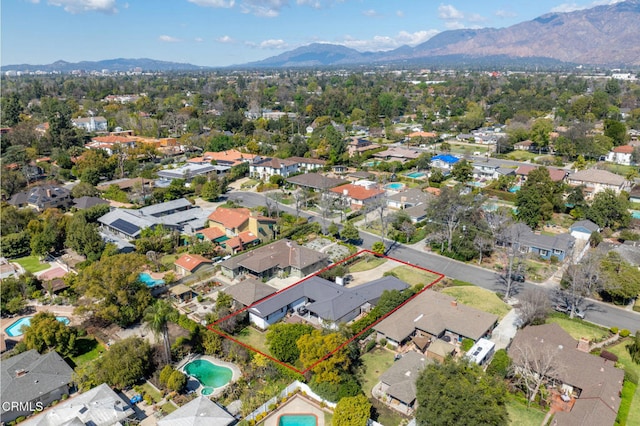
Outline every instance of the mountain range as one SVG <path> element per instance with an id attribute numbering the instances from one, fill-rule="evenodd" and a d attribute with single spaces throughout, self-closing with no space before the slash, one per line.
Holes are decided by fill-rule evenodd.
<path id="1" fill-rule="evenodd" d="M 361 52 L 341 45 L 318 43 L 311 44 L 259 61 L 237 65 L 230 68 L 262 68 L 315 67 L 393 64 L 474 65 L 481 66 L 531 64 L 549 67 L 568 65 L 591 65 L 617 67 L 640 67 L 640 0 L 628 0 L 621 2 L 565 13 L 551 13 L 504 28 L 465 29 L 445 31 L 414 47 L 406 46 L 383 52 Z M 120 59 L 100 61 L 72 63 L 61 61 L 46 65 L 30 65 L 26 64 L 2 66 L 2 71 L 34 70 L 68 72 L 73 70 L 96 71 L 130 71 L 137 68 L 147 71 L 191 71 L 213 69 L 196 65 L 146 59 Z"/>

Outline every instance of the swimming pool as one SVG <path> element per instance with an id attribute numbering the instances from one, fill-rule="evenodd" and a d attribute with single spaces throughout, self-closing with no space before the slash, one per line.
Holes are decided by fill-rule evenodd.
<path id="1" fill-rule="evenodd" d="M 512 193 L 514 193 L 520 190 L 521 187 L 518 185 L 511 187 L 508 191 Z"/>
<path id="2" fill-rule="evenodd" d="M 5 330 L 8 336 L 13 337 L 21 336 L 23 333 L 22 328 L 30 326 L 30 321 L 31 323 L 32 316 L 27 316 L 16 321 L 9 326 Z M 62 316 L 57 316 L 56 319 L 60 322 L 64 323 L 66 326 L 70 322 L 69 318 Z"/>
<path id="3" fill-rule="evenodd" d="M 425 173 L 421 172 L 413 172 L 405 175 L 407 176 L 407 177 L 416 179 L 421 178 L 425 176 Z"/>
<path id="4" fill-rule="evenodd" d="M 632 213 L 631 214 L 632 218 L 636 219 L 640 219 L 640 211 L 634 210 L 630 212 Z"/>
<path id="5" fill-rule="evenodd" d="M 153 287 L 163 285 L 165 284 L 165 281 L 161 279 L 156 279 L 152 278 L 150 274 L 145 272 L 144 273 L 140 273 L 139 276 L 140 281 L 144 283 L 147 287 Z"/>
<path id="6" fill-rule="evenodd" d="M 202 359 L 197 359 L 185 365 L 184 370 L 185 373 L 197 379 L 205 388 L 201 391 L 205 395 L 211 394 L 214 390 L 209 388 L 218 388 L 227 385 L 231 380 L 233 376 L 233 373 L 231 369 L 226 367 L 217 365 L 209 361 Z"/>
<path id="7" fill-rule="evenodd" d="M 399 191 L 405 188 L 405 184 L 397 182 L 394 183 L 390 183 L 384 186 L 385 189 L 390 190 Z"/>
<path id="8" fill-rule="evenodd" d="M 317 426 L 317 417 L 312 414 L 285 414 L 280 416 L 278 422 L 278 426 Z"/>

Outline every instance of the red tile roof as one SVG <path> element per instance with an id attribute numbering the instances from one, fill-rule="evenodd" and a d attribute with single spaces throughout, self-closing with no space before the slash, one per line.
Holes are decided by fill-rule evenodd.
<path id="1" fill-rule="evenodd" d="M 224 244 L 232 248 L 242 247 L 243 246 L 257 240 L 259 238 L 250 231 L 246 231 L 241 233 L 237 236 L 229 239 Z"/>
<path id="2" fill-rule="evenodd" d="M 114 135 L 112 135 L 108 136 L 96 137 L 92 138 L 92 141 L 95 142 L 110 144 L 125 143 L 130 143 L 135 142 L 135 140 L 129 137 L 118 136 Z"/>
<path id="3" fill-rule="evenodd" d="M 568 172 L 565 170 L 553 168 L 547 168 L 549 172 L 550 177 L 552 181 L 562 181 L 566 176 Z M 538 166 L 523 165 L 518 167 L 516 171 L 516 175 L 520 175 L 527 176 L 533 170 L 538 168 Z"/>
<path id="4" fill-rule="evenodd" d="M 211 220 L 222 225 L 228 229 L 234 229 L 238 228 L 247 221 L 250 215 L 250 210 L 246 208 L 237 208 L 233 209 L 229 208 L 219 207 L 207 217 Z"/>
<path id="5" fill-rule="evenodd" d="M 220 228 L 214 227 L 209 227 L 198 231 L 198 234 L 202 234 L 205 238 L 211 241 L 224 236 L 226 235 Z"/>
<path id="6" fill-rule="evenodd" d="M 235 165 L 247 160 L 251 160 L 255 158 L 255 154 L 244 153 L 234 149 L 224 151 L 216 152 L 204 152 L 202 156 L 193 158 L 188 160 L 188 162 L 197 163 L 216 161 L 231 162 Z"/>
<path id="7" fill-rule="evenodd" d="M 331 189 L 332 192 L 339 194 L 344 194 L 352 199 L 361 200 L 366 200 L 375 197 L 384 193 L 384 190 L 374 189 L 368 189 L 360 185 L 349 184 L 345 184 Z"/>
<path id="8" fill-rule="evenodd" d="M 187 270 L 190 272 L 197 268 L 199 266 L 205 263 L 212 263 L 211 260 L 202 256 L 194 254 L 184 254 L 174 262 L 174 264 Z"/>
<path id="9" fill-rule="evenodd" d="M 614 148 L 613 147 L 613 152 L 620 153 L 624 153 L 629 154 L 633 153 L 634 149 L 635 148 L 629 145 L 624 145 L 622 146 L 618 146 Z"/>

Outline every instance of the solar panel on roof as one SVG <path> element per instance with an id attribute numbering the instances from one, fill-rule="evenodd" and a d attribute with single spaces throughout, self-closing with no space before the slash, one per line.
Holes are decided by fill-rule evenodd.
<path id="1" fill-rule="evenodd" d="M 136 225 L 126 221 L 122 219 L 118 219 L 113 222 L 109 225 L 128 235 L 133 235 L 141 229 Z"/>

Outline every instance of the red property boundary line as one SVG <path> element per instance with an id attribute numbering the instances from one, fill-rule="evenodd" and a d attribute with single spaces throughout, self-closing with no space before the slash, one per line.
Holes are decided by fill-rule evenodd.
<path id="1" fill-rule="evenodd" d="M 376 325 L 401 308 L 422 293 L 443 279 L 445 275 L 417 265 L 384 255 L 380 255 L 369 250 L 364 249 L 356 253 L 311 275 L 252 304 L 230 314 L 222 318 L 207 326 L 209 330 L 233 342 L 265 357 L 278 364 L 302 375 L 310 371 L 320 363 L 324 361 L 341 349 L 357 339 Z M 437 275 L 436 279 L 427 285 L 420 291 L 386 314 L 345 342 L 304 370 L 301 370 L 293 366 L 242 342 L 228 334 L 213 327 L 218 324 L 241 313 L 266 300 L 290 289 L 317 275 L 345 262 L 364 253 L 372 254 L 378 257 L 382 257 L 411 267 Z"/>

